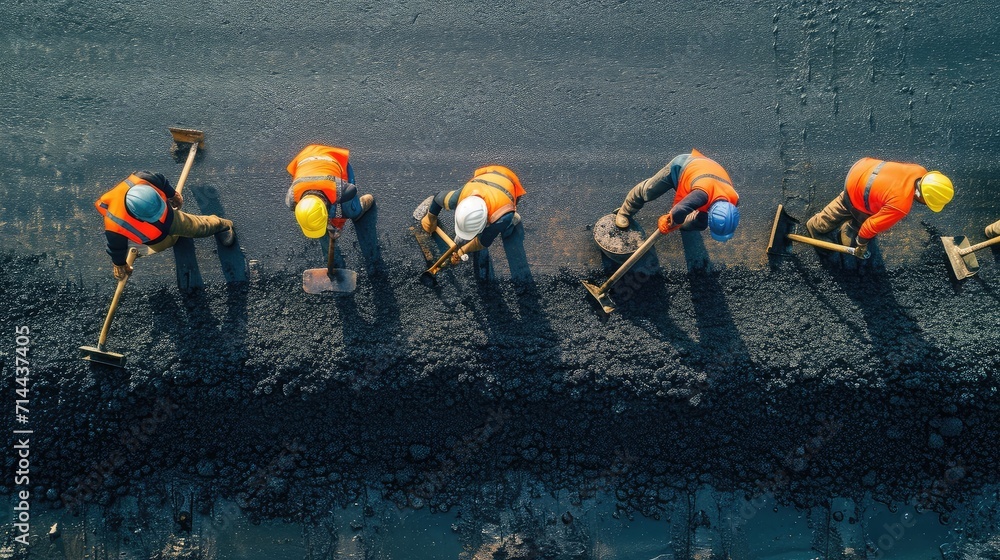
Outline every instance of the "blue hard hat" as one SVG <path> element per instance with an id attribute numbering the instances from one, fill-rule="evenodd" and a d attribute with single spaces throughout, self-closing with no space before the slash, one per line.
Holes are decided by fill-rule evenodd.
<path id="1" fill-rule="evenodd" d="M 713 239 L 720 242 L 725 242 L 732 238 L 740 220 L 740 213 L 737 207 L 728 201 L 721 200 L 712 204 L 709 209 L 708 214 L 709 229 Z"/>
<path id="2" fill-rule="evenodd" d="M 128 210 L 135 217 L 146 222 L 154 222 L 160 219 L 166 208 L 166 202 L 155 189 L 147 185 L 140 184 L 132 187 L 127 191 L 125 198 L 125 203 Z"/>

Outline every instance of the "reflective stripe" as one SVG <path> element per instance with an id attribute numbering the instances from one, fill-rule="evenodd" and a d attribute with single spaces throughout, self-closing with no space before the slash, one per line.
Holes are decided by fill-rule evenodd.
<path id="1" fill-rule="evenodd" d="M 507 213 L 511 212 L 515 210 L 514 203 L 509 203 L 499 208 L 489 216 L 489 222 L 490 224 L 494 223 Z"/>
<path id="2" fill-rule="evenodd" d="M 888 162 L 882 161 L 872 171 L 867 181 L 863 198 L 866 210 L 870 213 L 872 212 L 869 201 L 869 195 L 875 179 L 884 165 Z"/>
<path id="3" fill-rule="evenodd" d="M 152 240 L 147 237 L 140 231 L 131 224 L 124 220 L 116 216 L 112 213 L 108 212 L 105 217 L 130 232 L 138 238 L 142 244 L 147 244 Z"/>
<path id="4" fill-rule="evenodd" d="M 311 182 L 318 181 L 327 180 L 335 182 L 339 177 L 327 175 L 325 176 L 315 176 L 303 177 L 295 179 L 292 184 L 293 187 L 298 184 L 305 182 Z"/>
<path id="5" fill-rule="evenodd" d="M 130 180 L 129 178 L 126 178 L 124 182 L 130 187 L 130 188 L 135 186 L 135 183 Z"/>
<path id="6" fill-rule="evenodd" d="M 310 156 L 298 161 L 297 166 L 307 162 L 314 161 L 328 161 L 332 162 L 336 161 L 330 156 L 319 155 L 314 156 Z"/>
<path id="7" fill-rule="evenodd" d="M 701 174 L 692 179 L 690 183 L 692 185 L 696 184 L 700 179 L 705 178 L 710 178 L 721 182 L 733 188 L 731 182 L 716 175 L 712 174 Z"/>
<path id="8" fill-rule="evenodd" d="M 484 179 L 478 178 L 473 179 L 469 182 L 484 184 L 497 189 L 504 193 L 511 201 L 512 203 L 516 202 L 513 196 L 509 191 L 498 184 Z"/>

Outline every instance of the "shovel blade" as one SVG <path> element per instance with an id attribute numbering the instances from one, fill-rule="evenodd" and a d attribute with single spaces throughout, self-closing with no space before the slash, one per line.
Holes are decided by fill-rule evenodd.
<path id="1" fill-rule="evenodd" d="M 172 127 L 168 127 L 168 129 L 176 143 L 188 143 L 193 144 L 197 143 L 199 148 L 204 148 L 204 143 L 205 133 L 202 131 L 194 129 L 188 129 Z"/>
<path id="2" fill-rule="evenodd" d="M 768 255 L 781 256 L 792 254 L 792 241 L 786 236 L 793 231 L 794 226 L 798 221 L 784 211 L 783 205 L 779 205 L 773 222 L 767 250 Z"/>
<path id="3" fill-rule="evenodd" d="M 433 196 L 429 196 L 416 207 L 412 215 L 414 220 L 422 220 L 427 213 L 432 202 L 434 197 Z"/>
<path id="4" fill-rule="evenodd" d="M 357 273 L 353 270 L 320 268 L 305 270 L 303 274 L 303 288 L 306 293 L 315 294 L 326 292 L 351 293 L 355 291 L 357 283 Z"/>
<path id="5" fill-rule="evenodd" d="M 978 271 L 980 266 L 974 252 L 970 252 L 965 255 L 960 254 L 960 250 L 970 247 L 968 239 L 964 236 L 959 236 L 955 237 L 941 237 L 941 239 L 949 264 L 954 275 L 957 280 L 962 280 L 975 275 Z"/>
<path id="6" fill-rule="evenodd" d="M 420 281 L 424 286 L 429 287 L 433 287 L 437 285 L 436 275 L 428 270 L 422 273 L 420 277 Z"/>
<path id="7" fill-rule="evenodd" d="M 599 287 L 586 281 L 581 281 L 584 286 L 588 291 L 590 295 L 594 298 L 605 314 L 610 314 L 617 308 L 611 299 L 609 294 L 601 291 Z"/>
<path id="8" fill-rule="evenodd" d="M 81 346 L 79 349 L 79 358 L 85 361 L 121 368 L 125 366 L 126 362 L 126 356 L 119 353 L 104 351 L 92 346 Z"/>

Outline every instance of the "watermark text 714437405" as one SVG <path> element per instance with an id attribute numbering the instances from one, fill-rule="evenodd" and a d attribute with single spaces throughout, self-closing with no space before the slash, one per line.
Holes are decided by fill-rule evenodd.
<path id="1" fill-rule="evenodd" d="M 31 344 L 30 328 L 24 325 L 15 327 L 14 337 L 15 347 L 14 374 L 14 387 L 15 395 L 13 411 L 15 422 L 13 432 L 13 450 L 15 454 L 14 469 L 14 491 L 15 495 L 14 520 L 14 541 L 24 546 L 28 546 L 28 537 L 30 530 L 30 504 L 31 500 L 30 489 L 30 440 L 32 432 L 29 422 L 29 402 L 31 373 L 29 356 Z"/>

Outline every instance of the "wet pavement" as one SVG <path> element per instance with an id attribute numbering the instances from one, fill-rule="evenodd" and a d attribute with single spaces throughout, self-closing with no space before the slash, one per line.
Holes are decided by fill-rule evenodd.
<path id="1" fill-rule="evenodd" d="M 449 511 L 515 471 L 530 474 L 543 489 L 583 502 L 605 482 L 625 514 L 657 515 L 662 491 L 691 493 L 705 485 L 811 509 L 834 497 L 916 503 L 924 509 L 948 511 L 997 481 L 998 264 L 997 253 L 981 252 L 982 271 L 962 285 L 950 279 L 939 236 L 964 234 L 981 241 L 982 227 L 1000 217 L 997 189 L 997 22 L 992 4 L 972 1 L 958 10 L 929 2 L 877 6 L 837 2 L 764 2 L 694 5 L 630 2 L 498 3 L 493 5 L 397 2 L 330 7 L 294 1 L 276 7 L 227 1 L 184 10 L 153 3 L 21 3 L 7 5 L 8 26 L 0 44 L 0 256 L 1 323 L 32 330 L 32 425 L 41 469 L 31 484 L 39 505 L 113 504 L 118 496 L 161 495 L 175 477 L 191 477 L 200 504 L 233 499 L 253 521 L 280 519 L 309 524 L 373 491 L 399 507 Z M 113 287 L 94 200 L 136 168 L 179 174 L 166 126 L 205 129 L 208 146 L 191 173 L 189 208 L 220 208 L 237 223 L 250 281 L 232 284 L 211 240 L 195 241 L 204 288 L 180 291 L 170 255 L 139 259 L 108 344 L 130 356 L 126 371 L 92 368 L 76 359 L 76 346 L 94 343 Z M 620 308 L 609 320 L 595 314 L 578 279 L 608 277 L 590 227 L 640 181 L 692 146 L 726 166 L 743 198 L 741 231 L 725 246 L 692 232 L 664 238 L 651 265 L 638 268 L 612 293 Z M 838 193 L 851 162 L 865 155 L 920 162 L 955 179 L 956 200 L 940 215 L 920 207 L 879 241 L 878 254 L 868 266 L 822 263 L 811 249 L 797 246 L 794 258 L 769 261 L 764 252 L 777 203 L 804 219 Z M 425 260 L 409 231 L 412 209 L 430 194 L 462 185 L 476 167 L 490 161 L 510 166 L 525 184 L 523 247 L 507 246 L 509 255 L 523 255 L 530 274 L 511 277 L 504 248 L 492 248 L 497 282 L 476 284 L 470 267 L 445 272 L 434 290 L 416 282 Z M 377 232 L 386 271 L 372 275 L 351 227 L 339 243 L 345 263 L 360 272 L 353 298 L 314 297 L 301 293 L 301 270 L 324 265 L 323 247 L 302 237 L 283 201 L 287 161 L 311 141 L 349 146 L 360 189 L 378 199 Z M 656 201 L 639 215 L 648 232 L 667 201 Z M 14 348 L 5 343 L 0 358 L 13 365 Z M 14 379 L 5 375 L 0 390 L 13 395 Z"/>

